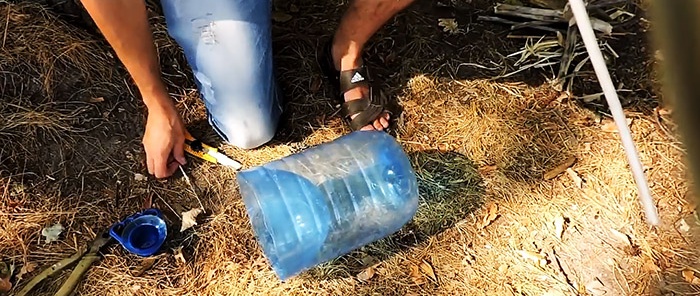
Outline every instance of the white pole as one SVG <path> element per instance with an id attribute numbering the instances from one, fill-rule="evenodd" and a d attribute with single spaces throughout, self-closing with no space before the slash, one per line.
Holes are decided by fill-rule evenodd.
<path id="1" fill-rule="evenodd" d="M 646 180 L 641 162 L 637 153 L 633 139 L 615 89 L 597 41 L 583 0 L 569 0 L 570 5 L 575 19 L 597 77 L 602 88 L 618 130 L 639 192 L 639 196 L 645 212 L 648 223 L 655 226 L 659 224 L 658 214 Z"/>

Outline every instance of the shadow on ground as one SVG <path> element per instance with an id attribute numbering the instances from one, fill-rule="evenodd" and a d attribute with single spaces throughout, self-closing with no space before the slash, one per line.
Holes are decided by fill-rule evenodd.
<path id="1" fill-rule="evenodd" d="M 443 231 L 452 227 L 482 205 L 484 192 L 482 180 L 473 163 L 468 157 L 458 153 L 433 150 L 428 150 L 408 154 L 417 175 L 419 190 L 419 205 L 415 216 L 399 231 L 389 236 L 329 262 L 320 265 L 299 276 L 301 279 L 316 280 L 325 280 L 339 278 L 353 277 L 369 265 L 386 260 L 400 252 L 418 246 L 431 237 L 439 235 Z"/>

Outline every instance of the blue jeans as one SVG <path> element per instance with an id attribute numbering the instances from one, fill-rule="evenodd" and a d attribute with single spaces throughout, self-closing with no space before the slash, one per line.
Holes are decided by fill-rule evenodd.
<path id="1" fill-rule="evenodd" d="M 194 75 L 195 80 L 206 107 L 210 124 L 225 141 L 232 145 L 247 149 L 258 147 L 270 141 L 275 134 L 282 110 L 274 72 L 271 39 L 271 0 L 161 0 L 169 34 L 182 48 Z"/>

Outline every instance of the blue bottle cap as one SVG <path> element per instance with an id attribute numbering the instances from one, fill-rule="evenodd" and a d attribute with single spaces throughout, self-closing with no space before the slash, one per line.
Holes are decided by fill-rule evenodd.
<path id="1" fill-rule="evenodd" d="M 109 232 L 111 236 L 123 246 L 126 250 L 139 256 L 146 257 L 153 255 L 158 251 L 164 242 L 167 236 L 167 226 L 165 222 L 162 218 L 162 214 L 158 209 L 150 208 L 132 215 L 123 220 L 112 225 Z"/>

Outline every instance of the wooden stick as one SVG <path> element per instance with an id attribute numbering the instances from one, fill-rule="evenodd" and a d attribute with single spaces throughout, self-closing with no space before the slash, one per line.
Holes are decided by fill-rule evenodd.
<path id="1" fill-rule="evenodd" d="M 628 2 L 628 0 L 603 0 L 592 3 L 586 5 L 588 10 L 590 10 L 593 8 L 607 8 L 611 6 Z"/>
<path id="2" fill-rule="evenodd" d="M 513 21 L 505 19 L 499 17 L 483 16 L 478 16 L 476 20 L 485 21 L 497 22 L 506 24 L 511 25 L 518 24 L 518 22 Z"/>
<path id="3" fill-rule="evenodd" d="M 542 25 L 544 25 L 553 23 L 570 22 L 563 11 L 558 10 L 534 8 L 528 7 L 505 4 L 497 4 L 494 9 L 495 14 L 513 16 L 534 20 L 533 22 L 528 22 L 524 23 L 520 22 L 516 22 L 495 17 L 485 17 L 479 16 L 478 19 L 483 20 L 494 21 L 513 25 L 518 28 L 510 28 L 513 29 L 517 29 L 527 27 L 539 29 L 547 31 L 561 31 L 556 29 L 548 28 Z M 594 16 L 589 18 L 594 30 L 601 32 L 607 35 L 611 34 L 613 28 L 611 24 Z"/>
<path id="4" fill-rule="evenodd" d="M 553 21 L 557 22 L 564 21 L 563 12 L 549 9 L 532 8 L 528 7 L 511 5 L 505 4 L 497 4 L 494 9 L 495 14 L 514 16 L 530 19 L 542 21 Z"/>
<path id="5" fill-rule="evenodd" d="M 515 24 L 511 27 L 511 30 L 515 30 L 529 27 L 531 28 L 537 26 L 545 26 L 549 24 L 551 24 L 551 22 L 537 21 L 531 21 L 527 22 Z"/>
<path id="6" fill-rule="evenodd" d="M 543 23 L 539 21 L 533 21 L 535 22 L 530 22 L 522 23 L 517 25 L 511 26 L 511 30 L 515 30 L 525 28 L 539 29 L 540 30 L 552 32 L 563 32 L 563 30 L 558 29 L 544 26 L 540 25 L 535 25 L 538 23 Z"/>
<path id="7" fill-rule="evenodd" d="M 497 17 L 483 16 L 478 16 L 477 20 L 489 21 L 511 25 L 514 25 L 509 29 L 514 30 L 527 27 L 551 32 L 560 32 L 561 30 L 544 26 L 538 25 L 536 24 L 546 24 L 549 22 L 543 22 L 539 21 L 523 23 L 513 21 Z"/>
<path id="8" fill-rule="evenodd" d="M 564 51 L 562 55 L 559 71 L 557 77 L 558 80 L 555 86 L 558 91 L 562 91 L 571 79 L 564 78 L 567 74 L 570 66 L 573 59 L 574 53 L 578 39 L 578 30 L 576 26 L 569 26 L 567 32 L 566 39 L 564 45 Z"/>

